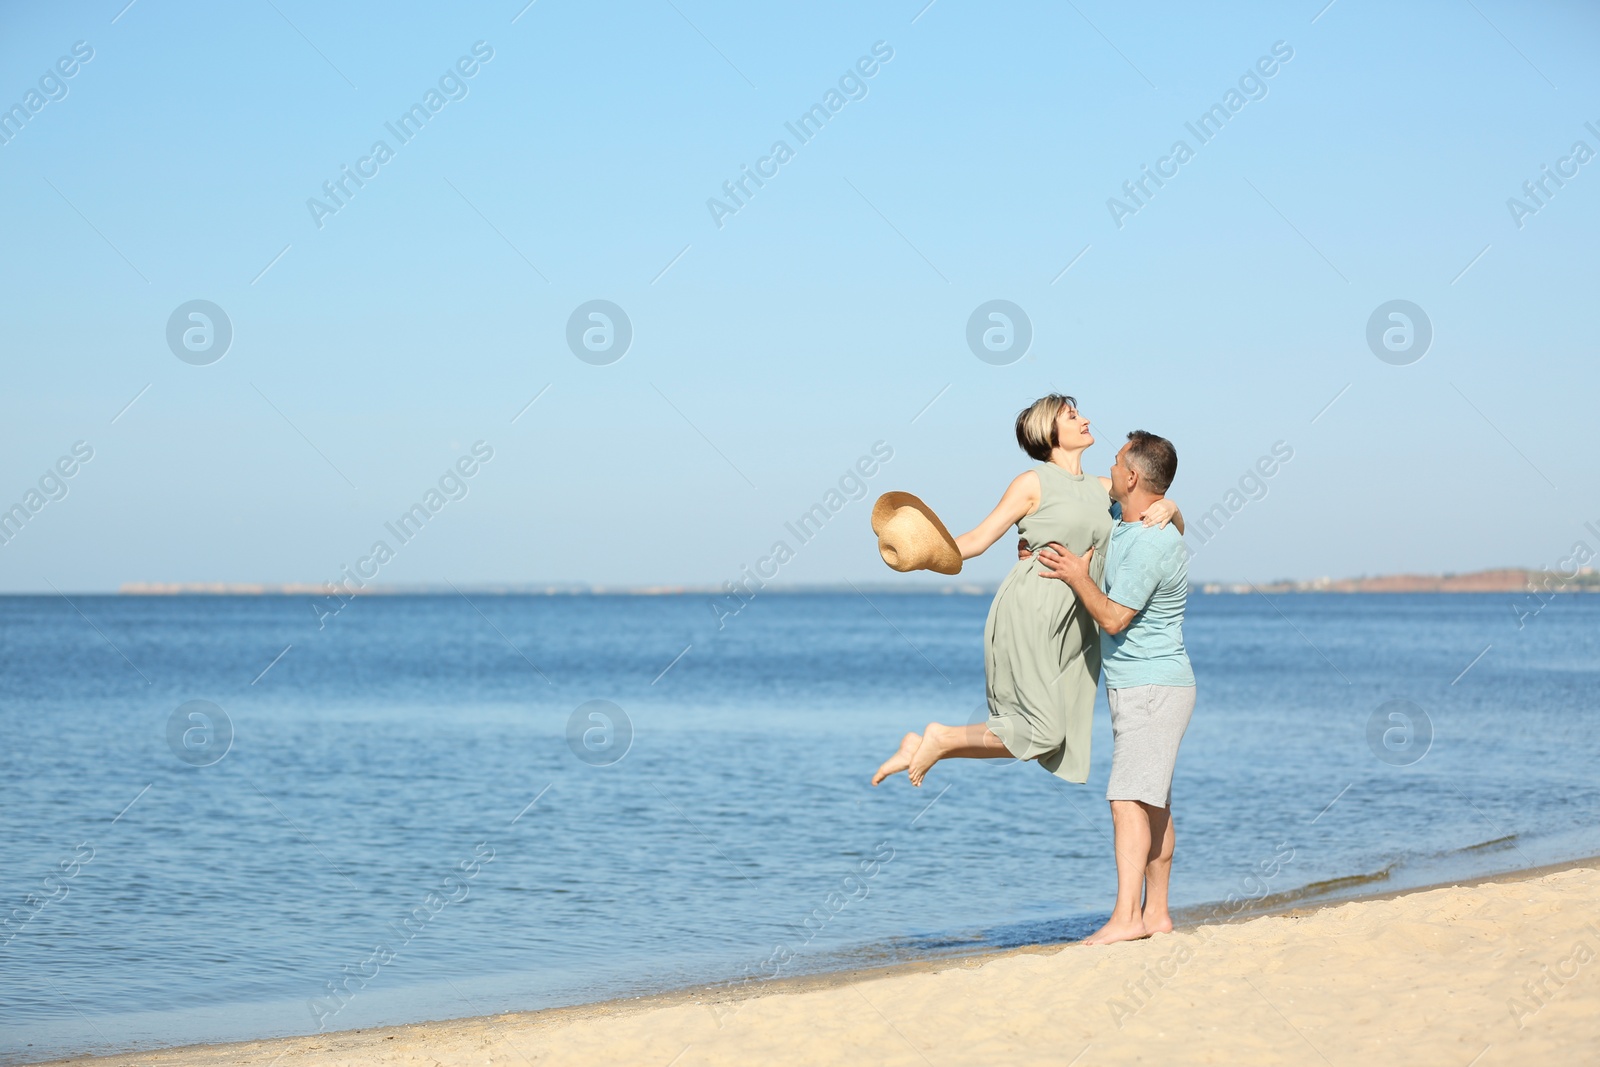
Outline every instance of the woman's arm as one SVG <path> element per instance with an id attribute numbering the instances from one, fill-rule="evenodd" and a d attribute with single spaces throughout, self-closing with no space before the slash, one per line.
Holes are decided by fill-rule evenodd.
<path id="1" fill-rule="evenodd" d="M 957 537 L 956 543 L 964 560 L 982 554 L 1022 518 L 1036 510 L 1040 497 L 1040 480 L 1036 471 L 1026 471 L 1011 482 L 1000 501 L 987 517 L 974 529 Z"/>
<path id="2" fill-rule="evenodd" d="M 1169 522 L 1176 526 L 1180 536 L 1186 533 L 1182 514 L 1175 502 L 1164 497 L 1154 502 L 1145 512 L 1141 523 L 1146 526 L 1159 526 L 1164 527 Z"/>

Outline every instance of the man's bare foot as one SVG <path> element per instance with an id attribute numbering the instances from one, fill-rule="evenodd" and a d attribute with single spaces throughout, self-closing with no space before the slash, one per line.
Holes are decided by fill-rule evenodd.
<path id="1" fill-rule="evenodd" d="M 897 752 L 882 764 L 873 777 L 871 783 L 874 787 L 887 777 L 899 772 L 907 770 L 911 763 L 913 756 L 922 740 L 922 735 L 915 733 L 906 733 Z"/>
<path id="2" fill-rule="evenodd" d="M 948 749 L 948 740 L 949 728 L 937 723 L 930 723 L 926 728 L 911 760 L 908 769 L 908 777 L 914 786 L 920 787 L 926 774 Z"/>
<path id="3" fill-rule="evenodd" d="M 1163 912 L 1158 916 L 1146 911 L 1142 917 L 1143 925 L 1149 934 L 1168 933 L 1173 932 L 1174 926 L 1169 913 Z"/>
<path id="4" fill-rule="evenodd" d="M 1088 945 L 1102 945 L 1125 941 L 1142 939 L 1150 936 L 1151 932 L 1146 927 L 1141 917 L 1135 917 L 1130 920 L 1120 920 L 1114 917 L 1082 943 Z"/>

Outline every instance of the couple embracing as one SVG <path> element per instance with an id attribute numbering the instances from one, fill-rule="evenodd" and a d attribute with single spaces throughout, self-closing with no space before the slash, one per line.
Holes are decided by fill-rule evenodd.
<path id="1" fill-rule="evenodd" d="M 910 494 L 887 493 L 874 508 L 873 523 L 885 561 L 898 570 L 929 569 L 950 574 L 995 544 L 1014 524 L 1020 533 L 1019 560 L 999 587 L 986 622 L 984 644 L 988 722 L 957 727 L 931 722 L 921 734 L 906 733 L 898 750 L 876 770 L 873 785 L 902 770 L 919 787 L 935 762 L 953 758 L 1012 758 L 1035 761 L 1057 776 L 1080 785 L 1087 780 L 1093 706 L 1100 675 L 1105 674 L 1114 740 L 1108 795 L 1114 827 L 1118 893 L 1111 919 L 1086 942 L 1100 945 L 1172 930 L 1167 891 L 1174 846 L 1170 788 L 1177 751 L 1195 705 L 1195 684 L 1181 633 L 1188 586 L 1181 512 L 1164 495 L 1176 474 L 1177 456 L 1171 442 L 1140 430 L 1129 434 L 1106 477 L 1089 477 L 1082 470 L 1082 454 L 1096 441 L 1074 398 L 1053 394 L 1037 400 L 1016 417 L 1017 442 L 1038 464 L 1013 480 L 992 512 L 973 530 L 953 539 L 933 512 Z"/>

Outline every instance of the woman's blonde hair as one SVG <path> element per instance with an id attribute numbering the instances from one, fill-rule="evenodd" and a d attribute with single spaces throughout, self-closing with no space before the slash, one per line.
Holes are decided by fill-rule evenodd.
<path id="1" fill-rule="evenodd" d="M 1035 401 L 1017 415 L 1015 423 L 1016 438 L 1021 449 L 1035 460 L 1048 461 L 1053 449 L 1057 444 L 1057 420 L 1061 412 L 1068 409 L 1076 411 L 1078 405 L 1073 397 L 1052 393 Z"/>

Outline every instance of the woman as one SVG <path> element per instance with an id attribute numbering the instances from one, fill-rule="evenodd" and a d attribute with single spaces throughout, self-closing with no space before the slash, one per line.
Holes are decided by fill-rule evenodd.
<path id="1" fill-rule="evenodd" d="M 1100 647 L 1096 626 L 1064 582 L 1039 580 L 1040 567 L 1029 549 L 1058 541 L 1080 557 L 1093 546 L 1091 572 L 1099 583 L 1113 523 L 1107 477 L 1089 478 L 1082 472 L 1082 454 L 1095 440 L 1072 398 L 1051 393 L 1018 414 L 1014 428 L 1019 446 L 1040 464 L 1014 478 L 992 513 L 974 529 L 954 539 L 963 560 L 982 554 L 1016 524 L 1027 549 L 1000 586 L 986 621 L 984 655 L 989 716 L 987 723 L 958 726 L 930 723 L 922 734 L 906 733 L 897 752 L 876 770 L 873 786 L 902 769 L 918 787 L 933 764 L 946 758 L 1014 758 L 1032 760 L 1067 781 L 1082 783 L 1087 780 L 1092 712 L 1100 673 Z M 1144 516 L 1145 525 L 1182 524 L 1175 505 L 1165 501 Z"/>

